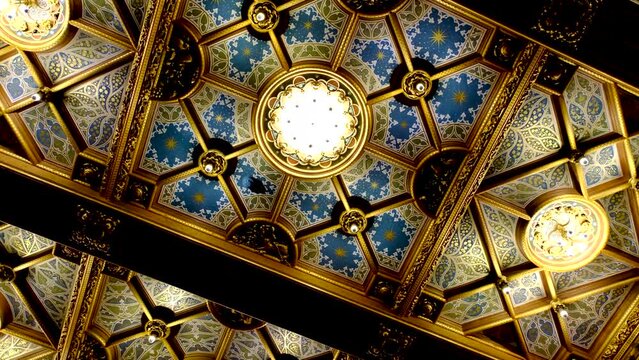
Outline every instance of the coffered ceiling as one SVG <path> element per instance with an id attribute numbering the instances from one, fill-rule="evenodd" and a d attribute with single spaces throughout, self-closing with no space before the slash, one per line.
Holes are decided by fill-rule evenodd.
<path id="1" fill-rule="evenodd" d="M 196 288 L 180 290 L 172 281 L 135 272 L 117 263 L 118 254 L 148 243 L 121 230 L 125 215 L 210 251 L 214 251 L 388 319 L 421 335 L 442 339 L 481 357 L 505 359 L 614 359 L 631 354 L 636 336 L 639 265 L 638 208 L 636 165 L 639 155 L 639 86 L 542 43 L 454 1 L 381 1 L 311 0 L 275 1 L 264 23 L 256 20 L 252 1 L 144 1 L 86 0 L 67 3 L 69 21 L 61 40 L 35 51 L 7 39 L 0 51 L 0 165 L 115 213 L 107 216 L 87 205 L 79 206 L 69 222 L 77 225 L 67 237 L 49 239 L 8 224 L 0 233 L 0 263 L 16 277 L 0 283 L 0 349 L 0 358 L 21 359 L 67 357 L 89 349 L 109 359 L 186 358 L 264 359 L 289 354 L 299 358 L 347 358 L 337 345 L 318 342 L 208 300 Z M 271 134 L 255 134 L 262 118 L 276 103 L 268 101 L 299 73 L 347 88 L 362 137 L 342 170 L 304 177 L 268 152 Z M 548 201 L 577 197 L 602 209 L 608 242 L 593 260 L 562 271 L 538 264 L 523 247 L 526 225 Z M 407 354 L 415 335 L 389 332 L 398 349 L 372 348 L 357 356 L 385 358 Z M 168 336 L 149 344 L 147 324 L 157 317 L 169 328 Z M 208 276 L 230 276 L 234 274 L 189 274 L 187 259 L 175 259 L 175 275 L 199 277 L 203 289 Z M 320 304 L 299 304 L 293 299 L 272 311 L 304 314 Z M 354 208 L 362 215 L 354 232 L 343 215 Z M 155 260 L 140 253 L 137 260 L 146 267 Z M 84 333 L 81 343 L 65 338 Z M 559 5 L 549 0 L 544 11 Z M 416 72 L 426 75 L 411 83 Z"/>

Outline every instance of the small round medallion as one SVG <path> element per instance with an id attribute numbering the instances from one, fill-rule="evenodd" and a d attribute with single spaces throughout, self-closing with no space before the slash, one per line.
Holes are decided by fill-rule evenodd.
<path id="1" fill-rule="evenodd" d="M 417 100 L 424 97 L 430 93 L 432 86 L 430 75 L 426 72 L 422 70 L 415 70 L 408 73 L 403 77 L 402 82 L 402 89 L 406 97 L 412 100 Z"/>
<path id="2" fill-rule="evenodd" d="M 226 170 L 227 166 L 227 162 L 225 158 L 223 153 L 217 150 L 210 150 L 200 155 L 199 162 L 200 168 L 202 172 L 205 176 L 211 177 L 215 177 L 221 174 Z"/>
<path id="3" fill-rule="evenodd" d="M 367 221 L 365 215 L 361 210 L 357 209 L 351 209 L 350 211 L 346 211 L 340 215 L 340 224 L 344 232 L 351 235 L 355 235 L 364 231 L 367 225 Z"/>
<path id="4" fill-rule="evenodd" d="M 257 32 L 267 32 L 273 29 L 278 25 L 280 18 L 276 6 L 273 2 L 266 0 L 261 0 L 253 3 L 249 8 L 248 12 L 251 25 Z"/>

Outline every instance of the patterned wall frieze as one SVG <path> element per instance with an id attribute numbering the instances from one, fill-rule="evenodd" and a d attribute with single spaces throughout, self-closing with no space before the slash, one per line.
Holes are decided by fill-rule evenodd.
<path id="1" fill-rule="evenodd" d="M 101 190 L 106 197 L 112 197 L 118 201 L 122 200 L 126 191 L 130 171 L 132 167 L 135 150 L 142 132 L 146 112 L 151 100 L 153 86 L 159 75 L 165 51 L 157 51 L 167 47 L 174 12 L 178 1 L 168 1 L 160 0 L 149 2 L 141 32 L 136 55 L 132 64 L 130 81 L 126 88 L 123 96 L 122 103 L 127 105 L 127 111 L 123 111 L 120 115 L 114 135 L 113 144 L 107 164 L 107 171 L 102 183 Z"/>
<path id="2" fill-rule="evenodd" d="M 100 210 L 83 205 L 75 205 L 74 223 L 70 238 L 73 245 L 90 252 L 96 252 L 106 256 L 110 255 L 111 239 L 111 235 L 117 230 L 120 220 L 109 214 L 105 213 Z"/>
<path id="3" fill-rule="evenodd" d="M 534 44 L 527 44 L 515 64 L 513 70 L 508 76 L 493 106 L 490 117 L 485 120 L 473 147 L 464 160 L 454 182 L 443 201 L 439 212 L 449 216 L 441 216 L 437 218 L 422 242 L 416 258 L 404 281 L 396 294 L 393 310 L 408 314 L 419 300 L 419 294 L 425 284 L 425 280 L 430 277 L 441 254 L 445 242 L 449 240 L 464 211 L 468 206 L 481 181 L 485 176 L 500 147 L 514 119 L 514 115 L 522 104 L 534 80 L 538 75 L 547 56 L 546 51 Z"/>

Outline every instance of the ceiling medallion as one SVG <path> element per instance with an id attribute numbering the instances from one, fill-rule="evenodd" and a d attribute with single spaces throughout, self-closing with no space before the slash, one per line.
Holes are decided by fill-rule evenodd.
<path id="1" fill-rule="evenodd" d="M 405 96 L 411 100 L 417 100 L 424 97 L 429 94 L 432 88 L 432 84 L 430 76 L 426 71 L 420 70 L 415 70 L 408 73 L 403 77 L 402 82 L 402 89 Z"/>
<path id="2" fill-rule="evenodd" d="M 286 74 L 268 87 L 262 96 L 254 118 L 253 127 L 258 145 L 267 158 L 277 167 L 291 175 L 304 178 L 318 178 L 327 177 L 341 171 L 355 159 L 363 147 L 369 128 L 369 119 L 363 95 L 352 84 L 342 77 L 325 69 L 300 69 Z"/>
<path id="3" fill-rule="evenodd" d="M 3 39 L 22 50 L 37 51 L 45 50 L 56 45 L 67 26 L 70 12 L 67 0 L 0 0 L 0 34 Z"/>
<path id="4" fill-rule="evenodd" d="M 367 221 L 364 212 L 358 209 L 352 209 L 341 214 L 340 219 L 340 223 L 342 230 L 348 234 L 352 235 L 356 235 L 361 232 L 365 229 L 367 225 Z"/>
<path id="5" fill-rule="evenodd" d="M 170 328 L 166 324 L 165 322 L 159 319 L 153 319 L 148 321 L 145 325 L 145 331 L 147 334 L 149 343 L 153 343 L 159 339 L 164 339 L 168 336 L 170 332 Z"/>
<path id="6" fill-rule="evenodd" d="M 218 150 L 212 149 L 205 152 L 199 157 L 199 163 L 200 169 L 205 176 L 212 177 L 216 177 L 221 174 L 226 170 L 227 166 L 227 162 L 225 158 L 223 153 Z"/>
<path id="7" fill-rule="evenodd" d="M 607 242 L 609 233 L 609 223 L 604 209 L 597 203 L 576 195 L 569 195 L 554 199 L 541 205 L 532 217 L 525 228 L 524 235 L 520 237 L 522 248 L 528 259 L 538 266 L 550 271 L 571 271 L 579 268 L 587 264 L 597 257 Z"/>
<path id="8" fill-rule="evenodd" d="M 259 0 L 251 4 L 248 10 L 249 18 L 251 26 L 258 32 L 267 32 L 273 29 L 278 25 L 280 18 L 276 6 L 273 2 L 266 0 Z"/>

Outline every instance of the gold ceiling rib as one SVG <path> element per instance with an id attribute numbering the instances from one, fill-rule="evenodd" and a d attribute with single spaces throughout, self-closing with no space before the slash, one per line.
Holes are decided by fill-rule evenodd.
<path id="1" fill-rule="evenodd" d="M 544 50 L 533 44 L 528 44 L 515 64 L 515 69 L 504 83 L 504 90 L 498 92 L 499 96 L 493 104 L 490 118 L 483 124 L 482 135 L 477 140 L 481 144 L 475 144 L 471 151 L 464 160 L 453 184 L 444 199 L 438 213 L 450 214 L 446 217 L 438 217 L 428 235 L 419 245 L 419 254 L 396 296 L 394 308 L 404 314 L 409 314 L 416 304 L 419 294 L 430 274 L 437 257 L 441 252 L 444 242 L 450 237 L 454 227 L 469 203 L 490 165 L 491 159 L 498 150 L 501 139 L 505 136 L 508 126 L 521 103 L 525 92 L 541 70 L 545 54 Z"/>
<path id="2" fill-rule="evenodd" d="M 529 264 L 502 269 L 486 226 L 478 226 L 488 260 L 488 276 L 451 290 L 436 290 L 427 284 L 437 263 L 464 211 L 469 208 L 479 225 L 486 222 L 480 205 L 485 203 L 526 220 L 533 216 L 532 210 L 542 197 L 523 209 L 487 192 L 492 189 L 541 170 L 567 165 L 570 178 L 576 186 L 571 191 L 591 200 L 600 200 L 621 191 L 629 194 L 632 212 L 636 212 L 637 202 L 635 190 L 636 172 L 630 140 L 632 133 L 625 125 L 617 91 L 609 77 L 587 69 L 580 69 L 605 84 L 607 101 L 612 104 L 613 131 L 605 136 L 579 143 L 573 130 L 565 104 L 557 99 L 563 93 L 537 80 L 550 51 L 532 42 L 524 47 L 509 73 L 496 84 L 488 105 L 481 113 L 484 122 L 470 133 L 470 149 L 434 220 L 429 218 L 417 237 L 417 242 L 398 271 L 391 271 L 380 265 L 370 241 L 360 229 L 351 232 L 371 270 L 362 283 L 354 285 L 333 274 L 304 265 L 293 269 L 273 264 L 273 270 L 290 278 L 315 277 L 307 283 L 342 298 L 361 302 L 362 306 L 409 323 L 420 331 L 447 337 L 454 343 L 474 347 L 484 354 L 502 354 L 506 357 L 518 357 L 505 348 L 491 349 L 491 342 L 481 338 L 485 330 L 507 325 L 515 329 L 517 340 L 528 357 L 536 356 L 526 348 L 526 337 L 519 319 L 552 309 L 555 300 L 569 304 L 600 292 L 635 283 L 639 279 L 636 268 L 569 290 L 557 290 L 550 270 Z M 134 26 L 125 18 L 126 36 L 93 27 L 83 19 L 69 21 L 71 25 L 104 38 L 129 50 L 108 62 L 80 75 L 56 84 L 49 84 L 44 69 L 39 68 L 33 53 L 20 51 L 41 90 L 62 94 L 74 85 L 104 73 L 133 60 L 131 80 L 123 97 L 130 106 L 119 116 L 114 147 L 107 157 L 87 148 L 68 125 L 69 114 L 52 101 L 47 105 L 81 157 L 105 166 L 101 197 L 119 202 L 113 206 L 155 223 L 164 222 L 163 228 L 185 227 L 186 236 L 225 252 L 236 252 L 227 243 L 227 231 L 214 229 L 204 221 L 185 220 L 184 214 L 152 205 L 160 196 L 160 187 L 200 172 L 213 175 L 238 217 L 227 229 L 262 221 L 284 223 L 284 231 L 293 237 L 293 248 L 303 247 L 305 241 L 352 224 L 331 220 L 296 231 L 284 219 L 287 196 L 295 185 L 295 178 L 286 174 L 273 200 L 275 204 L 270 212 L 252 212 L 243 201 L 240 189 L 217 163 L 233 161 L 259 148 L 260 143 L 250 140 L 216 157 L 207 132 L 198 120 L 196 107 L 186 94 L 175 100 L 184 113 L 204 154 L 190 165 L 182 166 L 162 175 L 152 175 L 135 169 L 142 156 L 143 139 L 149 136 L 153 111 L 158 103 L 152 96 L 152 89 L 162 73 L 161 57 L 151 49 L 167 46 L 173 30 L 171 21 L 195 33 L 187 21 L 179 17 L 187 1 L 151 3 L 141 31 L 140 45 L 134 55 Z M 483 180 L 527 92 L 531 88 L 552 94 L 561 136 L 562 148 L 557 153 Z M 417 316 L 425 298 L 430 297 L 443 303 L 461 299 L 498 287 L 496 279 L 517 280 L 538 272 L 547 297 L 517 307 L 510 297 L 498 292 L 504 307 L 503 312 L 464 324 L 428 316 Z M 465 149 L 442 140 L 427 100 L 418 95 L 416 107 L 427 129 L 425 133 L 433 147 L 412 161 L 376 144 L 366 143 L 364 151 L 407 170 L 410 177 L 432 157 L 443 151 Z M 627 339 L 637 337 L 636 324 L 628 323 L 636 312 L 635 302 L 625 301 L 593 345 L 601 353 L 628 352 Z M 582 158 L 610 146 L 617 148 L 623 176 L 606 184 L 588 187 L 584 169 L 579 165 Z M 28 109 L 36 103 L 26 98 L 4 109 L 5 116 L 26 150 L 30 161 L 46 171 L 77 181 L 74 175 L 43 159 L 39 150 L 22 135 L 27 133 L 13 113 Z M 438 81 L 470 65 L 487 62 L 501 69 L 509 67 L 486 60 L 493 49 L 489 45 L 498 39 L 498 29 L 492 29 L 480 48 L 481 56 L 457 61 L 425 77 L 428 83 Z M 337 41 L 337 48 L 329 63 L 321 65 L 343 74 L 340 66 L 348 51 L 348 44 L 356 36 L 358 19 L 376 19 L 384 16 L 349 13 L 343 33 Z M 386 212 L 415 202 L 413 194 L 398 194 L 364 209 L 355 223 L 359 228 Z M 189 93 L 195 92 L 206 83 L 256 103 L 263 93 L 242 88 L 216 76 L 205 74 Z M 407 71 L 415 71 L 410 47 L 402 31 L 398 15 L 394 11 L 386 20 Z M 274 77 L 299 66 L 289 57 L 283 38 L 272 27 L 265 30 L 282 67 Z M 197 39 L 199 47 L 233 36 L 254 25 L 255 21 L 239 21 Z M 567 357 L 572 353 L 588 358 L 588 352 L 571 343 L 571 333 L 564 319 L 551 311 L 554 323 L 560 326 L 562 348 L 556 357 Z M 113 351 L 117 345 L 148 334 L 143 325 L 111 338 L 97 329 L 90 330 L 89 335 L 108 344 Z M 154 306 L 137 276 L 131 275 L 127 282 L 148 319 Z M 330 182 L 346 213 L 358 207 L 350 203 L 349 188 L 342 175 L 334 175 Z M 370 106 L 406 93 L 391 86 L 369 95 L 366 104 Z M 601 253 L 635 268 L 639 263 L 636 257 L 609 245 Z M 256 332 L 271 358 L 279 354 L 266 328 Z M 171 327 L 183 324 L 208 312 L 202 306 L 167 324 Z M 235 255 L 266 269 L 272 263 L 239 250 Z M 171 355 L 178 358 L 184 357 L 176 340 L 170 337 L 162 340 Z M 43 257 L 36 257 L 12 269 L 17 272 L 51 259 L 53 254 Z M 301 0 L 288 2 L 277 7 L 278 12 L 294 10 L 311 2 Z M 67 339 L 63 330 L 58 347 L 69 353 L 80 346 Z M 221 341 L 225 349 L 233 341 L 233 332 L 226 329 Z M 468 14 L 472 13 L 447 2 L 437 1 L 445 8 Z M 137 189 L 141 192 L 139 201 L 126 203 Z M 486 24 L 492 22 L 476 14 L 472 18 Z M 202 53 L 203 68 L 208 68 L 208 54 Z M 386 296 L 396 290 L 395 296 L 390 298 L 391 311 Z M 28 304 L 33 294 L 21 294 Z M 117 3 L 116 11 L 123 13 L 123 3 Z M 628 296 L 638 297 L 635 286 Z M 56 341 L 52 335 L 41 343 Z M 551 198 L 562 191 L 543 195 Z"/>

